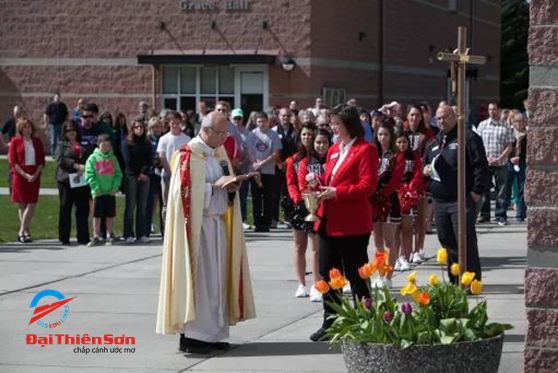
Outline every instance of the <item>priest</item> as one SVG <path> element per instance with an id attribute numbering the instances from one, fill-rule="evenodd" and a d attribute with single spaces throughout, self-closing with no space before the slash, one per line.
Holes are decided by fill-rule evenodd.
<path id="1" fill-rule="evenodd" d="M 165 230 L 156 332 L 162 334 L 180 334 L 179 350 L 189 353 L 209 353 L 214 350 L 228 349 L 230 344 L 222 341 L 229 337 L 229 325 L 255 317 L 255 312 L 238 193 L 239 184 L 232 174 L 233 170 L 222 145 L 228 136 L 228 121 L 222 114 L 215 112 L 204 117 L 199 135 L 174 154 L 171 163 L 172 171 Z"/>

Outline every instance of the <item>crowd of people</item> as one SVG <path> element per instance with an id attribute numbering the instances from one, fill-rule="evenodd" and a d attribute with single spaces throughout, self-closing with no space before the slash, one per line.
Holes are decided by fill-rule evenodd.
<path id="1" fill-rule="evenodd" d="M 436 160 L 427 153 L 433 142 L 441 149 L 458 146 L 451 142 L 451 133 L 440 133 L 440 128 L 455 112 L 445 101 L 440 103 L 435 115 L 427 102 L 404 107 L 395 101 L 371 111 L 361 108 L 353 98 L 341 107 L 326 108 L 319 97 L 312 108 L 300 108 L 297 101 L 263 112 L 246 113 L 240 108 L 232 109 L 227 101 L 217 101 L 213 107 L 201 100 L 197 112 L 164 110 L 157 114 L 145 101 L 139 102 L 137 115 L 130 120 L 122 113 L 101 112 L 96 104 L 80 99 L 75 109 L 70 112 L 57 93 L 45 110 L 42 126 L 36 126 L 17 104 L 2 129 L 2 135 L 8 135 L 11 200 L 19 206 L 20 229 L 17 236 L 19 242 L 31 242 L 31 223 L 38 198 L 41 176 L 45 161 L 44 146 L 36 132 L 41 127 L 48 133 L 48 148 L 57 165 L 55 176 L 60 198 L 58 238 L 62 244 L 69 244 L 73 210 L 78 243 L 93 246 L 120 241 L 126 244 L 149 242 L 158 216 L 160 233 L 164 234 L 173 155 L 199 134 L 203 120 L 212 111 L 220 113 L 228 119 L 228 130 L 213 134 L 223 138 L 224 146 L 235 174 L 255 174 L 249 182 L 242 183 L 239 190 L 243 228 L 266 233 L 282 222 L 293 230 L 293 264 L 297 282 L 295 297 L 309 297 L 313 301 L 323 301 L 320 292 L 306 284 L 306 250 L 311 247 L 311 267 L 314 283 L 327 276 L 326 270 L 342 261 L 351 285 L 345 291 L 360 294 L 363 290 L 355 269 L 365 255 L 369 236 L 359 237 L 373 227 L 373 244 L 379 252 L 388 251 L 389 262 L 396 270 L 405 271 L 424 260 L 425 235 L 430 231 L 434 213 L 432 199 L 428 184 L 440 176 L 424 170 Z M 501 109 L 496 101 L 488 105 L 488 118 L 472 128 L 478 135 L 496 191 L 495 223 L 508 225 L 508 212 L 513 206 L 518 222 L 527 218 L 523 194 L 525 181 L 527 112 Z M 302 195 L 310 191 L 320 192 L 321 223 L 314 225 L 304 219 L 308 213 Z M 490 187 L 482 187 L 471 202 L 480 207 L 480 215 L 472 217 L 480 224 L 490 220 Z M 113 232 L 113 221 L 116 216 L 115 196 L 118 192 L 126 195 L 121 237 Z M 336 251 L 340 241 L 355 248 L 349 258 Z M 252 196 L 253 228 L 248 221 L 248 194 Z M 389 273 L 377 286 L 392 286 Z M 328 162 L 341 165 L 326 172 Z"/>

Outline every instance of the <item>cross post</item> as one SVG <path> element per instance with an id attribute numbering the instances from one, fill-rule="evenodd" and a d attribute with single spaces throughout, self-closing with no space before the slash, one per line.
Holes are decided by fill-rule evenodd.
<path id="1" fill-rule="evenodd" d="M 465 115 L 464 111 L 465 101 L 465 91 L 466 67 L 469 63 L 478 65 L 486 63 L 486 57 L 469 55 L 469 50 L 466 46 L 467 42 L 467 31 L 466 27 L 460 26 L 458 29 L 458 48 L 452 53 L 446 53 L 442 52 L 438 53 L 437 57 L 439 61 L 445 61 L 451 64 L 452 91 L 457 97 L 457 111 L 456 115 L 457 119 L 458 145 L 458 235 L 457 239 L 458 249 L 458 257 L 461 273 L 467 270 L 467 248 L 466 225 L 466 191 L 465 148 L 466 144 L 465 131 Z M 461 280 L 461 274 L 458 279 Z"/>

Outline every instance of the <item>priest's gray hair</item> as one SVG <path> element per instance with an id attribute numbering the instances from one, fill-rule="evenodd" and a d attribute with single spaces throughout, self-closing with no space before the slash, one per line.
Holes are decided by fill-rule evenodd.
<path id="1" fill-rule="evenodd" d="M 213 127 L 215 121 L 214 118 L 216 114 L 215 112 L 212 112 L 208 114 L 202 119 L 201 126 L 202 128 Z"/>

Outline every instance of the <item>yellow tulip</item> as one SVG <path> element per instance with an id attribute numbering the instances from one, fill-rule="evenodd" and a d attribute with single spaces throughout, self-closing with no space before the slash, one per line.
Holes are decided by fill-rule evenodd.
<path id="1" fill-rule="evenodd" d="M 331 279 L 329 283 L 330 287 L 335 290 L 343 288 L 346 284 L 346 280 L 344 276 L 338 276 Z"/>
<path id="2" fill-rule="evenodd" d="M 461 269 L 459 263 L 453 263 L 450 267 L 450 273 L 454 276 L 459 276 L 460 272 L 461 274 Z"/>
<path id="3" fill-rule="evenodd" d="M 407 276 L 407 281 L 411 283 L 416 284 L 416 279 L 417 273 L 418 272 L 414 271 Z"/>
<path id="4" fill-rule="evenodd" d="M 469 286 L 473 280 L 475 276 L 475 274 L 474 272 L 470 272 L 466 271 L 462 274 L 461 279 L 461 284 L 465 286 Z"/>
<path id="5" fill-rule="evenodd" d="M 483 289 L 483 286 L 482 281 L 476 280 L 471 281 L 470 290 L 473 295 L 477 295 L 481 293 Z"/>
<path id="6" fill-rule="evenodd" d="M 431 274 L 428 278 L 428 283 L 432 286 L 434 286 L 438 284 L 439 283 L 439 279 L 438 278 L 435 274 Z"/>
<path id="7" fill-rule="evenodd" d="M 447 250 L 446 249 L 442 247 L 443 248 L 438 249 L 436 256 L 436 257 L 438 264 L 443 265 L 447 264 L 448 256 Z"/>
<path id="8" fill-rule="evenodd" d="M 415 284 L 416 283 L 410 282 L 408 282 L 405 287 L 403 287 L 400 291 L 401 295 L 411 295 L 416 292 L 418 291 L 418 289 Z"/>

